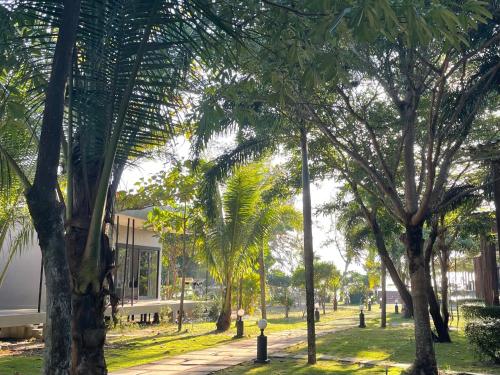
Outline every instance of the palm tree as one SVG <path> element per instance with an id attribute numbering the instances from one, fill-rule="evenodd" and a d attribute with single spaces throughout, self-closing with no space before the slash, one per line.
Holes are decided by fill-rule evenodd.
<path id="1" fill-rule="evenodd" d="M 15 91 L 15 82 L 19 82 L 31 96 L 26 95 L 27 102 L 35 108 L 27 114 L 28 119 L 24 122 L 7 122 L 2 132 L 0 155 L 3 164 L 8 166 L 7 173 L 2 173 L 2 188 L 10 180 L 9 176 L 14 175 L 24 189 L 24 193 L 33 223 L 38 236 L 45 274 L 47 297 L 45 335 L 45 350 L 44 373 L 68 374 L 71 361 L 70 286 L 71 282 L 67 262 L 64 235 L 62 196 L 55 193 L 59 191 L 57 176 L 63 129 L 64 94 L 66 81 L 70 70 L 72 52 L 75 41 L 80 12 L 80 0 L 52 3 L 40 2 L 36 4 L 16 3 L 14 10 L 2 9 L 2 29 L 8 28 L 12 39 L 10 55 L 15 56 L 18 51 L 21 59 L 15 61 L 21 66 L 9 69 L 7 75 L 10 85 L 2 86 L 4 93 L 4 103 L 8 103 L 11 97 L 10 93 Z M 38 12 L 32 12 L 30 5 L 44 11 L 49 7 L 52 11 L 48 17 L 52 25 L 40 25 L 37 20 Z M 52 47 L 32 53 L 27 46 L 31 46 L 37 51 L 40 45 L 36 40 L 35 34 L 42 31 L 45 42 Z M 41 114 L 40 107 L 43 102 L 44 106 L 40 127 L 34 127 L 30 120 Z M 18 38 L 23 35 L 29 35 L 30 43 L 26 44 L 20 43 Z M 36 139 L 38 154 L 33 158 L 33 139 Z M 6 135 L 13 135 L 17 142 L 6 142 Z M 33 179 L 31 175 L 33 164 L 30 160 L 36 160 L 36 167 Z M 40 81 L 45 88 L 40 91 Z M 23 137 L 27 132 L 31 136 Z"/>
<path id="2" fill-rule="evenodd" d="M 215 280 L 223 286 L 223 299 L 220 313 L 216 325 L 218 331 L 225 331 L 230 327 L 231 317 L 231 303 L 233 288 L 235 284 L 249 267 L 256 254 L 257 230 L 257 207 L 261 199 L 261 189 L 263 181 L 263 173 L 260 165 L 248 165 L 250 166 L 236 168 L 231 176 L 227 180 L 224 193 L 221 194 L 218 188 L 212 189 L 212 195 L 209 200 L 207 215 L 210 218 L 208 224 L 209 229 L 206 238 L 205 254 L 210 271 Z"/>
<path id="3" fill-rule="evenodd" d="M 299 230 L 302 223 L 300 213 L 296 211 L 294 207 L 286 203 L 286 197 L 280 196 L 269 199 L 264 199 L 261 205 L 259 205 L 256 215 L 257 216 L 256 225 L 259 239 L 257 244 L 258 252 L 259 277 L 260 287 L 260 299 L 261 315 L 262 319 L 267 319 L 266 304 L 266 277 L 265 254 L 270 252 L 269 245 L 270 241 L 278 235 L 291 230 Z M 272 177 L 268 184 L 277 183 Z"/>
<path id="4" fill-rule="evenodd" d="M 104 312 L 106 295 L 110 294 L 115 302 L 112 274 L 113 262 L 109 236 L 113 215 L 114 198 L 123 169 L 129 160 L 144 155 L 150 147 L 162 144 L 172 133 L 176 125 L 175 114 L 181 105 L 180 94 L 190 78 L 192 60 L 205 61 L 211 47 L 219 46 L 217 42 L 231 27 L 216 14 L 217 9 L 197 0 L 166 2 L 157 0 L 81 1 L 65 1 L 63 8 L 59 2 L 46 0 L 38 2 L 20 1 L 11 10 L 13 18 L 24 20 L 31 26 L 28 43 L 19 43 L 19 49 L 28 50 L 28 56 L 42 56 L 25 61 L 41 78 L 29 101 L 34 114 L 44 99 L 45 81 L 51 71 L 45 68 L 52 59 L 46 52 L 54 50 L 52 34 L 59 34 L 55 48 L 51 77 L 47 91 L 41 133 L 35 129 L 33 133 L 39 137 L 39 159 L 33 185 L 16 156 L 7 152 L 0 152 L 28 190 L 28 202 L 44 254 L 52 254 L 43 248 L 57 244 L 52 257 L 44 257 L 47 284 L 49 320 L 61 322 L 53 331 L 62 337 L 57 348 L 51 345 L 50 334 L 47 341 L 48 353 L 52 350 L 66 373 L 70 362 L 68 349 L 72 349 L 72 371 L 76 374 L 98 374 L 106 372 L 103 347 L 105 337 Z M 72 330 L 62 316 L 51 316 L 52 291 L 57 294 L 59 314 L 68 314 L 72 310 Z M 58 185 L 59 152 L 62 148 L 67 190 L 64 194 Z M 72 282 L 67 271 L 66 252 L 68 256 Z M 65 126 L 63 130 L 63 104 L 66 104 Z M 52 223 L 48 221 L 47 212 L 53 213 Z M 51 274 L 57 279 L 58 285 L 51 283 Z M 69 304 L 69 285 L 73 285 Z M 65 225 L 61 214 L 64 209 Z"/>

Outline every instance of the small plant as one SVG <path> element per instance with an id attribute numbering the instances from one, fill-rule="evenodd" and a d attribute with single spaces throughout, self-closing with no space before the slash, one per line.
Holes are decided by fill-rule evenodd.
<path id="1" fill-rule="evenodd" d="M 495 363 L 500 364 L 500 319 L 490 318 L 485 318 L 478 320 L 472 321 L 466 324 L 465 333 L 469 341 L 476 349 L 481 358 L 487 358 L 494 361 Z"/>

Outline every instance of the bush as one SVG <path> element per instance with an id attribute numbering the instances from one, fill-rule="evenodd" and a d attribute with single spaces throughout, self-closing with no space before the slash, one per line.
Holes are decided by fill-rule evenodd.
<path id="1" fill-rule="evenodd" d="M 207 303 L 196 303 L 192 311 L 192 316 L 194 321 L 199 321 L 207 319 L 209 312 L 208 310 L 209 306 Z"/>
<path id="2" fill-rule="evenodd" d="M 216 301 L 213 301 L 209 304 L 208 309 L 208 320 L 213 322 L 217 321 L 218 318 L 220 313 L 220 302 Z"/>
<path id="3" fill-rule="evenodd" d="M 487 358 L 492 360 L 496 363 L 500 363 L 500 319 L 488 318 L 478 320 L 467 323 L 465 329 L 465 333 L 469 341 L 476 349 L 481 358 Z"/>
<path id="4" fill-rule="evenodd" d="M 464 318 L 467 320 L 483 319 L 488 318 L 500 319 L 500 306 L 484 306 L 484 304 L 466 304 L 461 306 Z"/>

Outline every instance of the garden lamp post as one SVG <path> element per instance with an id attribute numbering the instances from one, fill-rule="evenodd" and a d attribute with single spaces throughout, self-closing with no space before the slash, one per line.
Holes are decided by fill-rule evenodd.
<path id="1" fill-rule="evenodd" d="M 363 310 L 364 308 L 363 304 L 360 305 L 359 323 L 359 328 L 366 328 L 365 322 L 365 318 Z"/>
<path id="2" fill-rule="evenodd" d="M 315 303 L 315 322 L 319 322 L 320 320 L 319 303 Z"/>
<path id="3" fill-rule="evenodd" d="M 239 338 L 243 337 L 244 331 L 244 323 L 242 319 L 243 316 L 245 312 L 243 309 L 239 309 L 237 312 L 237 316 L 236 327 L 237 332 L 235 338 Z"/>
<path id="4" fill-rule="evenodd" d="M 395 300 L 395 314 L 399 314 L 399 311 L 398 300 Z"/>
<path id="5" fill-rule="evenodd" d="M 257 337 L 257 357 L 255 361 L 253 362 L 258 363 L 269 363 L 269 360 L 267 354 L 267 338 L 264 334 L 264 330 L 267 326 L 267 321 L 264 319 L 260 319 L 257 324 L 259 329 L 261 330 L 261 334 Z"/>

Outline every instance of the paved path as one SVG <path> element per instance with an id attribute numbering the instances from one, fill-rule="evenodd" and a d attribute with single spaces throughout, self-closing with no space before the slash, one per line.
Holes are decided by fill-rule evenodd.
<path id="1" fill-rule="evenodd" d="M 202 350 L 190 352 L 158 361 L 142 365 L 124 369 L 111 373 L 111 375 L 172 375 L 176 374 L 197 375 L 207 374 L 246 362 L 252 360 L 256 357 L 256 338 L 236 340 L 230 343 L 217 346 Z M 296 329 L 272 333 L 268 334 L 268 352 L 269 356 L 275 355 L 283 355 L 284 349 L 304 341 L 307 339 L 307 333 L 305 329 Z M 355 319 L 351 318 L 344 318 L 329 322 L 316 324 L 318 337 L 327 334 L 344 330 L 357 326 Z"/>

